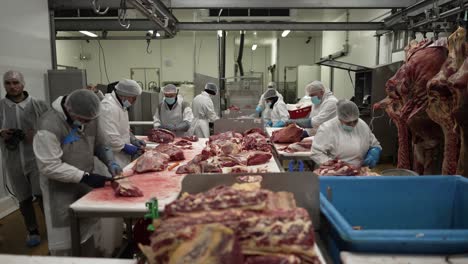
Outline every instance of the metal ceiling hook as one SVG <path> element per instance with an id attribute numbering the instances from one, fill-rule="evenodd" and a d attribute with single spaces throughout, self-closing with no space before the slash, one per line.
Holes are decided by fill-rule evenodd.
<path id="1" fill-rule="evenodd" d="M 98 0 L 93 0 L 91 1 L 93 9 L 93 10 L 96 14 L 103 15 L 107 13 L 109 9 L 109 7 L 108 7 L 102 11 L 101 10 L 101 6 L 97 4 Z"/>

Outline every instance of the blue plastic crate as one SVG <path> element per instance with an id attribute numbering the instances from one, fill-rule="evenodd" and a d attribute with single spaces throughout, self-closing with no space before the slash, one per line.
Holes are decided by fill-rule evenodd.
<path id="1" fill-rule="evenodd" d="M 331 225 L 327 232 L 329 249 L 332 256 L 336 261 L 338 252 L 342 250 L 362 252 L 444 254 L 464 253 L 468 252 L 468 179 L 458 176 L 439 176 L 397 177 L 389 176 L 363 177 L 321 176 L 320 181 L 320 203 L 321 211 Z M 353 230 L 359 226 L 362 230 Z"/>

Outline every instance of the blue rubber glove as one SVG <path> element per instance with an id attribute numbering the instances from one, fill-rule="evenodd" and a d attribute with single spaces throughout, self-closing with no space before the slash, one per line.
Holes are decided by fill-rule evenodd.
<path id="1" fill-rule="evenodd" d="M 256 113 L 260 114 L 263 110 L 264 109 L 260 106 L 257 106 L 256 109 Z"/>
<path id="2" fill-rule="evenodd" d="M 309 135 L 307 131 L 305 130 L 304 129 L 301 136 L 301 140 L 307 137 L 309 137 Z"/>
<path id="3" fill-rule="evenodd" d="M 143 140 L 138 139 L 132 135 L 131 134 L 130 140 L 131 144 L 139 148 L 144 148 L 146 145 L 145 141 Z"/>
<path id="4" fill-rule="evenodd" d="M 114 177 L 121 174 L 123 170 L 122 169 L 115 161 L 113 161 L 108 164 L 108 170 L 111 174 Z"/>
<path id="5" fill-rule="evenodd" d="M 273 125 L 272 121 L 269 121 L 265 123 L 266 128 L 267 127 L 271 127 Z"/>
<path id="6" fill-rule="evenodd" d="M 279 128 L 279 127 L 283 127 L 287 124 L 283 121 L 280 121 L 276 122 L 276 123 L 272 125 L 272 127 Z"/>
<path id="7" fill-rule="evenodd" d="M 104 186 L 106 181 L 110 179 L 109 178 L 98 174 L 92 174 L 86 173 L 82 178 L 80 181 L 80 183 L 82 183 L 86 184 L 91 187 L 96 188 L 100 188 Z"/>
<path id="8" fill-rule="evenodd" d="M 381 152 L 382 151 L 380 148 L 376 147 L 373 147 L 369 149 L 363 163 L 363 166 L 367 166 L 370 168 L 372 168 L 376 166 L 380 158 Z"/>
<path id="9" fill-rule="evenodd" d="M 78 127 L 74 127 L 70 132 L 63 140 L 62 144 L 64 144 L 64 145 L 72 143 L 79 140 L 81 138 L 77 135 Z"/>
<path id="10" fill-rule="evenodd" d="M 131 144 L 125 144 L 123 149 L 121 150 L 124 152 L 129 155 L 135 155 L 138 151 L 139 148 Z"/>

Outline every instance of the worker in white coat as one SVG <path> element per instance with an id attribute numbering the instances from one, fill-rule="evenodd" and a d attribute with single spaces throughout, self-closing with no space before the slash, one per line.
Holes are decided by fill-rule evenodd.
<path id="1" fill-rule="evenodd" d="M 270 109 L 270 113 L 269 117 L 265 118 L 264 119 L 266 127 L 284 127 L 290 116 L 286 105 L 283 100 L 278 97 L 275 90 L 271 89 L 266 92 L 264 96 L 266 103 L 268 109 Z"/>
<path id="2" fill-rule="evenodd" d="M 322 124 L 319 128 L 312 145 L 312 158 L 317 164 L 321 164 L 329 160 L 335 159 L 339 159 L 356 166 L 365 166 L 374 167 L 378 162 L 382 148 L 367 124 L 363 120 L 359 118 L 359 110 L 356 104 L 347 100 L 340 100 L 337 104 L 337 117 L 334 118 Z"/>
<path id="3" fill-rule="evenodd" d="M 33 142 L 33 148 L 40 174 L 40 184 L 43 196 L 48 238 L 48 247 L 52 255 L 66 256 L 71 254 L 70 224 L 69 206 L 87 193 L 93 188 L 103 187 L 108 178 L 105 176 L 93 173 L 95 155 L 107 166 L 111 175 L 119 175 L 123 170 L 114 160 L 112 150 L 107 144 L 107 138 L 98 128 L 97 120 L 100 110 L 100 99 L 92 92 L 85 89 L 80 89 L 74 91 L 67 96 L 60 96 L 52 104 L 52 108 L 43 115 L 39 121 L 38 129 Z M 81 221 L 81 241 L 87 252 L 91 252 L 93 241 L 92 237 L 96 221 L 91 219 Z"/>
<path id="4" fill-rule="evenodd" d="M 142 151 L 146 145 L 144 141 L 136 139 L 134 135 L 130 131 L 128 110 L 135 102 L 142 91 L 141 87 L 134 80 L 124 79 L 119 82 L 112 93 L 107 94 L 101 103 L 101 114 L 99 115 L 98 122 L 100 128 L 108 138 L 108 144 L 113 150 L 115 159 L 122 168 L 129 164 L 132 158 L 137 156 L 142 153 Z"/>
<path id="5" fill-rule="evenodd" d="M 156 109 L 153 119 L 155 128 L 161 128 L 169 130 L 175 133 L 178 137 L 187 135 L 190 136 L 188 132 L 189 129 L 193 120 L 193 115 L 192 110 L 189 103 L 183 100 L 182 96 L 178 95 L 178 91 L 176 86 L 172 84 L 169 84 L 163 87 L 163 91 L 164 96 L 163 100 Z"/>
<path id="6" fill-rule="evenodd" d="M 212 98 L 216 95 L 218 91 L 218 87 L 213 83 L 207 83 L 203 92 L 195 97 L 192 102 L 192 109 L 194 118 L 192 124 L 193 134 L 200 138 L 208 138 L 210 135 L 209 127 L 209 123 L 219 119 L 218 115 L 216 114 Z"/>
<path id="7" fill-rule="evenodd" d="M 15 71 L 8 71 L 3 76 L 3 82 L 6 93 L 6 97 L 0 100 L 0 135 L 1 139 L 0 144 L 4 164 L 13 194 L 18 201 L 21 214 L 22 214 L 27 233 L 26 242 L 27 246 L 31 247 L 39 245 L 41 241 L 36 216 L 34 209 L 33 202 L 34 196 L 42 208 L 42 198 L 39 183 L 39 173 L 32 148 L 32 143 L 35 131 L 37 130 L 37 122 L 41 115 L 48 110 L 48 106 L 44 101 L 33 98 L 24 90 L 25 82 L 22 73 Z"/>
<path id="8" fill-rule="evenodd" d="M 295 120 L 289 120 L 304 128 L 310 128 L 309 132 L 306 130 L 304 130 L 305 134 L 302 137 L 306 137 L 315 133 L 321 124 L 336 117 L 336 105 L 338 100 L 328 88 L 321 82 L 316 80 L 306 85 L 305 89 L 305 93 L 310 99 L 312 103 L 312 110 L 308 118 Z"/>
<path id="9" fill-rule="evenodd" d="M 283 96 L 278 92 L 276 87 L 276 83 L 272 82 L 269 82 L 267 88 L 267 90 L 262 94 L 260 98 L 257 106 L 256 109 L 257 114 L 261 114 L 263 111 L 264 115 L 263 113 L 264 118 L 266 113 L 267 117 L 269 114 L 268 107 L 266 106 L 265 95 L 269 90 L 274 90 L 279 98 L 279 99 L 284 100 Z"/>

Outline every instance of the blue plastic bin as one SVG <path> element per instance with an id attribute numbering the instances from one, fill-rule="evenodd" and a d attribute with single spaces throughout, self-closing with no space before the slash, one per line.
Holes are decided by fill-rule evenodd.
<path id="1" fill-rule="evenodd" d="M 339 263 L 339 250 L 362 252 L 444 254 L 464 253 L 468 252 L 468 179 L 458 176 L 439 176 L 399 177 L 385 176 L 365 177 L 321 176 L 320 181 L 320 203 L 321 211 L 330 224 L 325 238 L 328 242 L 330 252 L 335 262 Z M 354 230 L 353 227 L 360 227 L 362 230 Z"/>

